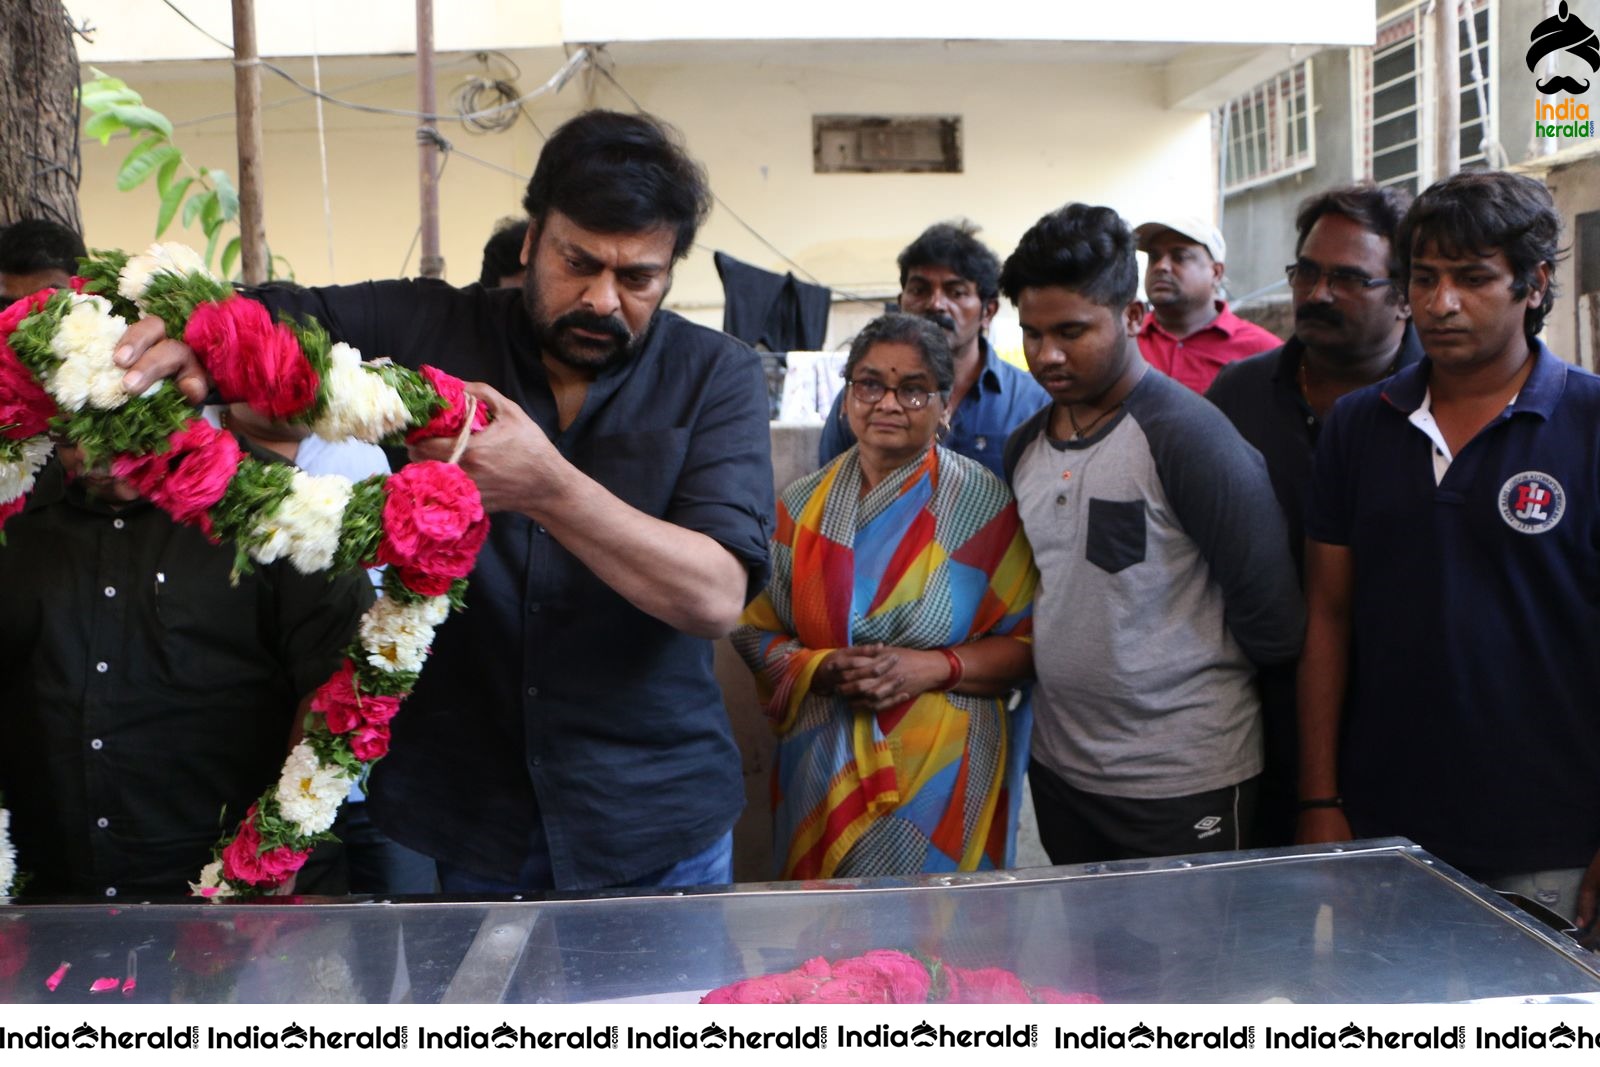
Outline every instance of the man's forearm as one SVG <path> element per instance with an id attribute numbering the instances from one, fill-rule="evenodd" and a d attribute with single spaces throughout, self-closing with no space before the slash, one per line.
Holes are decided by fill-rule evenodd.
<path id="1" fill-rule="evenodd" d="M 1350 636 L 1350 594 L 1353 572 L 1349 549 L 1310 541 L 1307 546 L 1307 584 L 1308 618 L 1306 638 L 1297 678 L 1300 743 L 1300 792 L 1302 799 L 1322 799 L 1338 796 L 1338 742 L 1348 675 Z"/>
<path id="2" fill-rule="evenodd" d="M 542 526 L 601 580 L 642 611 L 686 633 L 714 639 L 732 631 L 744 606 L 748 581 L 745 566 L 727 549 L 707 535 L 640 513 L 574 467 L 566 467 L 554 488 L 520 510 Z"/>

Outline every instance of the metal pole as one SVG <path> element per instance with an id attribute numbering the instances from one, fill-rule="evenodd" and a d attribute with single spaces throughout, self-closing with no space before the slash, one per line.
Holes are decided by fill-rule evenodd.
<path id="1" fill-rule="evenodd" d="M 439 234 L 437 133 L 430 118 L 420 117 L 418 129 L 420 200 L 420 239 L 421 251 L 419 271 L 421 277 L 438 278 L 443 276 L 444 262 L 440 253 Z M 418 110 L 425 116 L 435 114 L 435 92 L 433 38 L 433 0 L 417 0 L 416 7 L 417 28 Z"/>
<path id="2" fill-rule="evenodd" d="M 255 29 L 254 0 L 232 0 L 236 110 L 236 133 L 239 174 L 240 273 L 245 284 L 263 284 L 268 278 L 268 258 L 264 219 L 264 185 L 262 175 L 262 138 L 260 108 L 260 70 Z"/>

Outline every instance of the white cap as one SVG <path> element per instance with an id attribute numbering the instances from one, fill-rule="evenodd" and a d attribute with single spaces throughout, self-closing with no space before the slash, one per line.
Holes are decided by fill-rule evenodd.
<path id="1" fill-rule="evenodd" d="M 1223 236 L 1215 226 L 1196 216 L 1164 216 L 1143 223 L 1134 229 L 1138 250 L 1148 252 L 1149 242 L 1162 231 L 1170 230 L 1203 246 L 1215 262 L 1226 263 L 1226 246 Z"/>

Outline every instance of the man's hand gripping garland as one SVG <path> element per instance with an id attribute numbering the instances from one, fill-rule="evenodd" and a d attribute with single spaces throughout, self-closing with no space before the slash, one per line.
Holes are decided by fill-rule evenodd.
<path id="1" fill-rule="evenodd" d="M 273 418 L 305 424 L 324 439 L 398 443 L 439 436 L 459 439 L 488 423 L 459 380 L 427 366 L 418 373 L 387 363 L 363 363 L 356 349 L 334 343 L 314 321 L 273 321 L 267 310 L 211 276 L 192 249 L 164 243 L 137 257 L 102 251 L 87 259 L 70 290 L 44 290 L 0 312 L 0 527 L 22 507 L 52 449 L 52 436 L 78 446 L 88 467 L 106 465 L 174 519 L 236 546 L 238 571 L 284 558 L 304 574 L 386 565 L 382 596 L 367 613 L 340 669 L 313 694 L 303 740 L 290 752 L 277 785 L 264 793 L 190 887 L 204 897 L 265 893 L 288 882 L 329 829 L 350 787 L 388 749 L 390 722 L 424 666 L 435 629 L 460 599 L 489 525 L 473 481 L 452 463 L 424 462 L 355 483 L 338 476 L 316 476 L 244 455 L 232 434 L 212 428 L 167 380 L 134 397 L 124 392 L 112 352 L 129 322 L 153 314 L 195 351 L 222 396 Z M 16 866 L 0 808 L 0 896 L 9 895 Z"/>

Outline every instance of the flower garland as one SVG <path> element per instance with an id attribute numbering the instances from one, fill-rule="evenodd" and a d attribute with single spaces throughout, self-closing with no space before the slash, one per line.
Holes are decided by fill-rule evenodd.
<path id="1" fill-rule="evenodd" d="M 196 526 L 215 542 L 235 545 L 235 573 L 283 559 L 305 574 L 386 565 L 382 596 L 366 614 L 340 668 L 313 694 L 302 740 L 289 754 L 278 783 L 263 794 L 190 887 L 204 897 L 261 893 L 286 883 L 329 832 L 342 799 L 388 749 L 391 721 L 423 668 L 435 629 L 459 603 L 489 525 L 473 481 L 452 463 L 423 462 L 354 483 L 337 476 L 313 476 L 282 463 L 262 463 L 243 453 L 234 437 L 207 424 L 168 380 L 135 397 L 126 393 L 112 354 L 127 324 L 151 314 L 193 349 L 223 396 L 274 419 L 301 422 L 326 439 L 398 444 L 438 436 L 463 438 L 488 423 L 459 380 L 428 366 L 417 373 L 386 362 L 368 363 L 350 346 L 336 343 L 313 321 L 274 320 L 266 309 L 210 275 L 198 255 L 182 245 L 158 244 L 139 257 L 100 251 L 87 259 L 70 289 L 42 291 L 0 312 L 0 545 L 5 521 L 21 511 L 57 436 L 79 447 L 88 466 L 107 466 L 179 523 Z M 15 869 L 4 810 L 0 810 L 0 897 L 8 892 Z"/>
<path id="2" fill-rule="evenodd" d="M 703 1004 L 842 1003 L 877 1003 L 900 1004 L 943 1003 L 1025 1004 L 1032 1003 L 1100 1003 L 1100 997 L 1089 993 L 1068 993 L 1051 987 L 1031 985 L 1004 968 L 959 968 L 940 959 L 893 950 L 878 949 L 831 963 L 819 956 L 790 971 L 742 980 L 714 989 L 700 999 Z"/>

